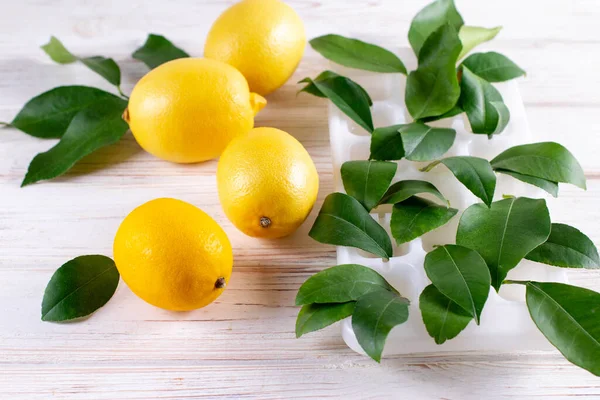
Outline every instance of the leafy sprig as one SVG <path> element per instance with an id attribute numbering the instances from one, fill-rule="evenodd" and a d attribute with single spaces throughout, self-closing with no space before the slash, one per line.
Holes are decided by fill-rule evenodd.
<path id="1" fill-rule="evenodd" d="M 11 122 L 1 124 L 16 128 L 31 136 L 43 139 L 61 139 L 58 143 L 48 151 L 36 155 L 30 164 L 21 186 L 29 185 L 41 181 L 55 178 L 65 173 L 84 157 L 104 147 L 118 142 L 126 132 L 129 126 L 120 118 L 127 106 L 128 97 L 121 91 L 121 72 L 117 63 L 111 58 L 101 56 L 81 57 L 74 55 L 56 37 L 51 37 L 50 41 L 41 47 L 53 61 L 62 64 L 80 62 L 116 87 L 118 95 L 93 87 L 83 86 L 61 86 L 42 93 L 29 100 Z M 170 60 L 189 56 L 184 51 L 176 47 L 172 43 L 162 36 L 151 34 L 144 45 L 134 53 L 133 57 L 142 61 L 152 68 Z"/>
<path id="2" fill-rule="evenodd" d="M 357 99 L 345 95 L 343 105 L 334 93 L 324 94 L 308 77 L 303 91 L 330 99 L 337 107 L 371 134 L 370 161 L 350 161 L 342 165 L 342 178 L 347 194 L 337 193 L 327 198 L 310 234 L 320 242 L 359 248 L 386 259 L 392 256 L 387 233 L 369 213 L 382 204 L 393 204 L 390 232 L 398 244 L 412 240 L 447 223 L 456 213 L 435 186 L 425 181 L 394 181 L 396 169 L 389 160 L 434 161 L 422 169 L 425 173 L 442 164 L 472 193 L 484 202 L 466 208 L 460 219 L 454 244 L 434 247 L 425 258 L 424 269 L 432 283 L 423 290 L 419 299 L 419 308 L 427 332 L 439 345 L 455 337 L 473 320 L 479 325 L 490 287 L 500 290 L 502 284 L 522 284 L 526 286 L 526 300 L 532 319 L 545 336 L 570 361 L 600 377 L 600 293 L 565 284 L 505 280 L 508 273 L 524 259 L 564 268 L 600 268 L 600 258 L 593 242 L 576 228 L 552 222 L 545 200 L 510 196 L 494 202 L 496 174 L 504 174 L 542 189 L 557 197 L 559 183 L 569 183 L 585 189 L 585 177 L 581 166 L 569 151 L 558 143 L 546 142 L 511 147 L 491 160 L 468 156 L 442 157 L 454 141 L 455 131 L 430 127 L 426 123 L 466 113 L 473 133 L 491 136 L 501 133 L 510 121 L 510 113 L 493 84 L 521 76 L 526 73 L 507 57 L 494 52 L 472 54 L 459 63 L 474 47 L 495 37 L 501 28 L 466 27 L 452 0 L 437 0 L 426 7 L 414 18 L 409 31 L 409 40 L 419 62 L 418 69 L 407 74 L 406 107 L 416 121 L 378 128 L 359 122 L 355 115 L 370 116 L 369 95 L 356 83 L 345 77 L 344 84 L 359 94 Z M 329 272 L 339 268 L 336 279 L 309 279 L 298 292 L 330 293 L 322 301 L 304 305 L 298 318 L 297 335 L 319 329 L 351 315 L 353 329 L 362 348 L 378 362 L 390 328 L 407 320 L 406 300 L 395 296 L 393 288 L 383 288 L 362 277 L 368 274 L 361 266 L 337 266 L 314 276 L 335 276 Z M 407 73 L 380 65 L 392 60 L 387 50 L 364 42 L 327 34 L 310 42 L 326 58 L 346 66 L 373 71 Z M 315 79 L 321 81 L 333 79 L 343 82 L 339 75 L 327 71 Z M 396 305 L 390 315 L 384 315 L 382 303 Z M 374 329 L 372 321 L 384 321 L 380 330 Z M 372 271 L 376 283 L 385 279 Z M 335 217 L 336 222 L 323 219 L 326 215 Z"/>

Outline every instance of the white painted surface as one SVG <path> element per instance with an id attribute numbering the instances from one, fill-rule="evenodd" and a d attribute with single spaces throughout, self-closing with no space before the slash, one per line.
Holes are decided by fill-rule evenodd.
<path id="1" fill-rule="evenodd" d="M 174 165 L 155 159 L 139 149 L 132 136 L 83 160 L 66 177 L 20 189 L 19 184 L 33 155 L 50 147 L 52 142 L 39 140 L 13 130 L 0 129 L 0 388 L 0 399 L 125 399 L 214 397 L 233 398 L 446 398 L 600 398 L 600 379 L 567 363 L 558 353 L 482 354 L 423 354 L 388 357 L 380 365 L 345 348 L 337 326 L 296 340 L 293 333 L 297 308 L 292 305 L 296 290 L 309 275 L 335 263 L 335 248 L 314 243 L 306 234 L 314 217 L 293 237 L 277 241 L 259 241 L 242 236 L 224 217 L 215 190 L 215 162 L 189 166 Z M 596 0 L 456 0 L 467 22 L 485 26 L 504 25 L 504 30 L 493 43 L 493 48 L 508 55 L 529 72 L 520 86 L 532 131 L 539 137 L 563 143 L 580 159 L 588 177 L 588 192 L 567 186 L 562 187 L 560 200 L 551 204 L 553 219 L 579 227 L 600 245 L 600 158 L 600 125 L 597 118 L 600 102 L 600 42 L 597 37 L 600 5 Z M 42 291 L 55 269 L 75 255 L 98 253 L 110 256 L 113 236 L 121 219 L 137 205 L 158 196 L 178 197 L 201 207 L 223 225 L 234 245 L 235 263 L 232 283 L 218 302 L 202 310 L 180 314 L 155 309 L 135 297 L 123 283 L 107 306 L 85 322 L 61 325 L 40 322 Z M 77 54 L 113 56 L 122 65 L 126 93 L 146 70 L 128 57 L 149 32 L 162 33 L 192 54 L 201 55 L 204 38 L 213 20 L 231 1 L 2 0 L 0 10 L 0 120 L 10 120 L 29 97 L 58 85 L 76 83 L 111 88 L 83 66 L 54 66 L 38 48 L 53 33 Z M 331 32 L 365 37 L 389 46 L 405 45 L 409 20 L 427 1 L 371 0 L 290 0 L 304 19 L 309 37 Z M 319 203 L 333 187 L 325 101 L 304 94 L 297 97 L 295 81 L 323 70 L 327 63 L 309 48 L 291 82 L 269 97 L 269 105 L 257 119 L 257 125 L 281 127 L 301 140 L 315 160 L 322 181 Z M 569 272 L 570 281 L 600 291 L 600 272 Z"/>

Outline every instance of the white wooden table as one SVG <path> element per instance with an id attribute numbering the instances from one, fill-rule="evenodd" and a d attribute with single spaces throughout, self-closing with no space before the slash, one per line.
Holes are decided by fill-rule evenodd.
<path id="1" fill-rule="evenodd" d="M 530 354 L 426 354 L 385 358 L 381 365 L 348 350 L 340 338 L 337 326 L 296 340 L 293 332 L 297 308 L 292 305 L 297 288 L 309 275 L 335 263 L 334 247 L 317 244 L 306 236 L 315 214 L 295 236 L 279 241 L 259 241 L 245 237 L 232 226 L 221 211 L 215 188 L 215 162 L 187 166 L 168 164 L 141 151 L 132 136 L 83 160 L 65 177 L 22 189 L 18 188 L 33 155 L 52 146 L 52 141 L 38 140 L 12 129 L 1 129 L 0 138 L 0 399 L 125 399 L 218 397 L 229 398 L 436 398 L 445 399 L 486 398 L 600 398 L 600 379 L 567 363 L 558 353 Z M 588 176 L 588 192 L 564 185 L 559 200 L 551 203 L 553 219 L 579 227 L 600 246 L 600 122 L 600 42 L 598 38 L 600 3 L 596 0 L 456 0 L 467 23 L 485 26 L 504 25 L 504 30 L 494 42 L 493 48 L 508 55 L 529 72 L 521 87 L 532 130 L 545 139 L 562 142 L 579 158 Z M 150 199 L 163 196 L 176 197 L 195 204 L 213 216 L 226 230 L 234 246 L 235 264 L 231 285 L 213 306 L 189 313 L 173 313 L 154 308 L 135 297 L 122 282 L 110 303 L 86 321 L 60 325 L 40 322 L 40 306 L 45 286 L 55 269 L 74 256 L 99 253 L 111 256 L 113 236 L 122 218 L 134 207 Z M 38 48 L 54 33 L 76 54 L 113 56 L 122 66 L 126 93 L 147 70 L 128 56 L 152 32 L 163 34 L 192 54 L 201 56 L 204 39 L 212 21 L 231 1 L 163 0 L 2 0 L 0 19 L 0 120 L 9 121 L 30 97 L 59 85 L 76 83 L 111 88 L 81 65 L 54 66 Z M 290 0 L 305 22 L 309 37 L 330 33 L 360 36 L 391 46 L 405 45 L 410 18 L 425 4 L 425 0 Z M 257 125 L 282 128 L 297 137 L 313 156 L 321 177 L 319 204 L 332 189 L 326 101 L 307 95 L 296 96 L 296 80 L 319 73 L 327 63 L 309 48 L 299 68 L 288 84 L 268 98 L 269 106 L 258 116 Z M 572 282 L 600 291 L 600 272 L 572 272 Z"/>

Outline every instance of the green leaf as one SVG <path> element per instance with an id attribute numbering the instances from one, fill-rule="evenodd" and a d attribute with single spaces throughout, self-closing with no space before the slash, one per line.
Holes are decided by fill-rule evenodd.
<path id="1" fill-rule="evenodd" d="M 415 196 L 394 205 L 390 224 L 392 236 L 396 239 L 397 244 L 406 243 L 426 233 L 444 225 L 453 217 L 455 216 L 458 210 L 439 205 L 427 200 Z"/>
<path id="2" fill-rule="evenodd" d="M 394 290 L 382 276 L 372 269 L 358 264 L 343 264 L 326 269 L 310 277 L 300 288 L 296 297 L 296 305 L 303 305 L 317 303 L 343 303 L 357 300 L 362 296 L 368 293 L 382 288 L 388 290 Z"/>
<path id="3" fill-rule="evenodd" d="M 334 323 L 350 316 L 354 310 L 355 302 L 349 302 L 345 303 L 323 304 L 307 304 L 302 307 L 298 315 L 296 322 L 296 337 L 298 338 L 307 333 L 322 329 Z"/>
<path id="4" fill-rule="evenodd" d="M 481 203 L 472 205 L 464 211 L 459 223 L 456 240 L 456 244 L 467 247 L 476 251 L 483 257 L 489 267 L 494 288 L 498 290 L 510 270 L 514 268 L 528 253 L 547 240 L 551 229 L 549 212 L 544 199 L 510 198 L 491 203 L 490 208 Z"/>
<path id="5" fill-rule="evenodd" d="M 587 236 L 577 229 L 565 224 L 553 223 L 551 227 L 551 232 L 548 240 L 529 253 L 526 257 L 529 260 L 560 267 L 571 268 L 579 268 L 596 269 L 600 268 L 600 258 L 596 246 Z"/>
<path id="6" fill-rule="evenodd" d="M 450 111 L 456 105 L 460 95 L 460 88 L 455 66 L 462 47 L 456 30 L 451 26 L 447 24 L 441 27 L 428 38 L 420 52 L 418 58 L 419 64 L 417 70 L 412 71 L 407 78 L 405 96 L 406 106 L 411 116 L 416 120 L 444 114 Z"/>
<path id="7" fill-rule="evenodd" d="M 389 291 L 383 289 L 371 292 L 359 298 L 356 303 L 352 318 L 352 327 L 358 342 L 366 353 L 375 361 L 380 362 L 384 346 L 388 335 L 392 328 L 405 322 L 408 318 L 408 307 L 410 303 L 407 299 Z"/>
<path id="8" fill-rule="evenodd" d="M 474 318 L 477 324 L 479 324 L 481 313 L 489 294 L 491 279 L 485 260 L 475 251 L 465 247 L 454 245 L 446 245 L 438 247 L 426 255 L 424 265 L 426 273 L 434 286 L 444 295 L 461 307 Z"/>
<path id="9" fill-rule="evenodd" d="M 102 147 L 118 142 L 127 130 L 128 126 L 121 117 L 127 103 L 123 100 L 122 103 L 107 103 L 83 110 L 75 116 L 58 144 L 46 152 L 36 155 L 30 164 L 26 175 L 21 186 L 28 185 L 43 180 L 51 179 L 61 175 L 67 171 L 79 160 Z"/>
<path id="10" fill-rule="evenodd" d="M 399 160 L 403 158 L 405 154 L 400 132 L 398 130 L 404 125 L 394 125 L 386 127 L 376 128 L 372 133 L 370 148 L 370 159 L 386 161 L 387 160 Z"/>
<path id="11" fill-rule="evenodd" d="M 396 163 L 380 161 L 349 161 L 344 163 L 341 168 L 341 175 L 346 193 L 357 200 L 369 211 L 378 205 L 379 201 L 388 188 L 395 174 L 397 167 Z"/>
<path id="12" fill-rule="evenodd" d="M 42 320 L 58 322 L 71 320 L 89 315 L 106 304 L 114 294 L 119 281 L 119 274 L 113 260 L 107 257 L 99 255 L 88 255 L 75 258 L 62 265 L 52 276 L 45 290 L 42 305 Z"/>
<path id="13" fill-rule="evenodd" d="M 377 72 L 388 73 L 401 73 L 406 74 L 406 68 L 400 59 L 393 53 L 381 47 L 355 39 L 343 37 L 339 35 L 329 34 L 312 39 L 309 43 L 312 48 L 328 59 L 338 64 L 348 67 Z"/>
<path id="14" fill-rule="evenodd" d="M 144 45 L 136 50 L 132 55 L 133 58 L 142 61 L 151 69 L 153 69 L 162 64 L 172 60 L 189 57 L 189 54 L 176 46 L 162 35 L 153 34 L 149 34 Z"/>
<path id="15" fill-rule="evenodd" d="M 119 87 L 121 83 L 121 77 L 120 68 L 113 59 L 100 56 L 89 57 L 80 59 L 81 62 L 89 68 L 107 80 L 107 81 L 116 86 Z"/>
<path id="16" fill-rule="evenodd" d="M 507 108 L 496 103 L 504 103 L 501 94 L 488 82 L 474 74 L 467 68 L 463 66 L 462 70 L 461 91 L 459 103 L 461 107 L 466 113 L 470 123 L 473 133 L 491 135 L 500 133 L 509 122 L 510 116 Z"/>
<path id="17" fill-rule="evenodd" d="M 366 98 L 370 107 L 373 105 L 372 100 L 366 90 L 359 85 L 347 78 L 332 71 L 326 70 L 319 74 L 314 80 L 307 77 L 297 83 L 307 83 L 307 85 L 298 92 L 304 92 L 323 98 L 327 98 L 327 96 L 320 91 L 316 86 L 314 82 L 316 81 L 319 82 L 328 80 L 339 77 L 347 79 L 354 83 L 357 87 L 363 93 L 362 97 Z"/>
<path id="18" fill-rule="evenodd" d="M 574 364 L 587 370 L 596 376 L 600 376 L 600 294 L 587 289 L 560 283 L 527 282 L 526 287 L 526 301 L 531 316 L 538 328 L 546 337 L 563 355 L 566 359 Z"/>
<path id="19" fill-rule="evenodd" d="M 436 197 L 446 204 L 449 202 L 436 187 L 429 182 L 420 180 L 403 180 L 395 183 L 388 189 L 379 202 L 381 204 L 395 204 L 403 201 L 417 194 L 430 194 Z"/>
<path id="20" fill-rule="evenodd" d="M 480 158 L 468 156 L 456 156 L 443 159 L 435 162 L 423 169 L 427 172 L 440 163 L 446 166 L 463 185 L 476 196 L 489 206 L 493 200 L 496 183 L 496 176 L 490 164 L 487 160 Z"/>
<path id="21" fill-rule="evenodd" d="M 525 71 L 519 67 L 507 57 L 497 52 L 488 52 L 484 53 L 476 53 L 471 55 L 463 61 L 462 65 L 467 67 L 472 72 L 481 78 L 489 82 L 501 82 L 513 79 L 525 75 Z"/>
<path id="22" fill-rule="evenodd" d="M 68 64 L 76 62 L 78 58 L 68 51 L 60 41 L 55 37 L 51 35 L 49 42 L 41 47 L 44 51 L 51 59 L 57 63 L 62 64 Z"/>
<path id="23" fill-rule="evenodd" d="M 492 167 L 496 170 L 507 170 L 554 182 L 570 183 L 586 190 L 586 180 L 583 170 L 578 162 L 572 154 L 564 147 L 558 143 L 550 142 L 543 142 L 516 146 L 508 149 L 496 157 L 491 161 Z"/>
<path id="24" fill-rule="evenodd" d="M 333 102 L 335 106 L 359 125 L 369 132 L 374 130 L 370 106 L 370 99 L 364 94 L 365 90 L 359 85 L 348 78 L 342 76 L 321 81 L 317 80 L 313 82 L 317 89 Z"/>
<path id="25" fill-rule="evenodd" d="M 33 98 L 24 106 L 10 124 L 16 128 L 32 136 L 40 138 L 60 138 L 64 134 L 75 115 L 82 110 L 97 107 L 104 104 L 116 105 L 127 104 L 124 100 L 112 94 L 96 88 L 83 86 L 62 86 L 43 93 Z"/>
<path id="26" fill-rule="evenodd" d="M 463 25 L 459 31 L 459 37 L 463 47 L 458 59 L 462 59 L 467 54 L 475 47 L 483 43 L 492 40 L 499 33 L 502 28 L 501 26 L 490 28 Z"/>
<path id="27" fill-rule="evenodd" d="M 54 61 L 61 64 L 68 64 L 76 61 L 80 61 L 90 69 L 98 74 L 115 86 L 119 87 L 121 82 L 121 75 L 120 68 L 113 59 L 100 56 L 95 56 L 83 58 L 78 57 L 69 52 L 64 46 L 56 37 L 52 36 L 49 42 L 41 47 L 50 57 Z"/>
<path id="28" fill-rule="evenodd" d="M 512 171 L 500 169 L 495 169 L 496 172 L 511 176 L 514 178 L 526 183 L 536 186 L 544 190 L 550 194 L 554 197 L 558 197 L 558 183 L 543 179 L 527 175 L 520 174 Z"/>
<path id="29" fill-rule="evenodd" d="M 452 129 L 431 127 L 421 123 L 416 122 L 410 124 L 402 125 L 399 130 L 401 135 L 406 159 L 413 161 L 430 161 L 438 158 L 442 156 L 452 147 L 456 135 L 456 131 Z"/>
<path id="30" fill-rule="evenodd" d="M 464 23 L 462 18 L 455 6 L 453 0 L 436 0 L 425 7 L 413 18 L 408 35 L 409 41 L 414 51 L 415 55 L 419 55 L 421 48 L 429 36 L 444 24 L 449 23 L 457 32 Z"/>
<path id="31" fill-rule="evenodd" d="M 393 251 L 390 238 L 384 229 L 375 221 L 358 201 L 350 196 L 340 193 L 332 193 L 326 198 L 314 224 L 308 235 L 319 242 L 328 244 L 355 247 L 384 258 L 389 258 L 393 256 Z"/>
<path id="32" fill-rule="evenodd" d="M 419 298 L 419 306 L 424 324 L 430 336 L 434 338 L 436 344 L 440 345 L 449 340 L 457 336 L 461 331 L 465 329 L 473 317 L 457 304 L 444 295 L 433 285 L 428 285 L 423 291 Z"/>

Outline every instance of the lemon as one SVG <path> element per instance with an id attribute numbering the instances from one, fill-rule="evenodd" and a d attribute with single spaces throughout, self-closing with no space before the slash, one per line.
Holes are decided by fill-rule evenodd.
<path id="1" fill-rule="evenodd" d="M 312 160 L 300 142 L 286 132 L 273 128 L 255 128 L 247 135 L 234 139 L 222 154 L 217 167 L 217 182 L 220 201 L 227 216 L 238 229 L 249 236 L 265 238 L 275 238 L 285 236 L 295 231 L 303 222 L 311 211 L 317 197 L 319 182 L 318 173 Z"/>
<path id="2" fill-rule="evenodd" d="M 238 69 L 247 79 L 252 91 L 265 95 L 270 93 L 284 84 L 294 72 L 302 57 L 306 43 L 306 37 L 302 20 L 291 7 L 279 0 L 243 0 L 227 9 L 215 22 L 209 32 L 205 45 L 204 56 L 226 62 Z"/>
<path id="3" fill-rule="evenodd" d="M 135 294 L 152 305 L 169 310 L 181 311 L 197 309 L 214 301 L 223 291 L 231 276 L 233 260 L 231 245 L 224 231 L 210 216 L 191 204 L 171 198 L 160 198 L 148 202 L 133 210 L 120 225 L 114 241 L 114 257 L 117 268 L 124 281 Z"/>
<path id="4" fill-rule="evenodd" d="M 241 73 L 229 65 L 215 60 L 199 58 L 182 58 L 165 63 L 151 71 L 140 80 L 133 89 L 124 117 L 137 141 L 143 149 L 162 159 L 179 163 L 195 163 L 218 157 L 227 145 L 235 137 L 246 133 L 254 126 L 254 115 L 267 103 L 262 97 L 249 91 L 247 82 Z"/>

